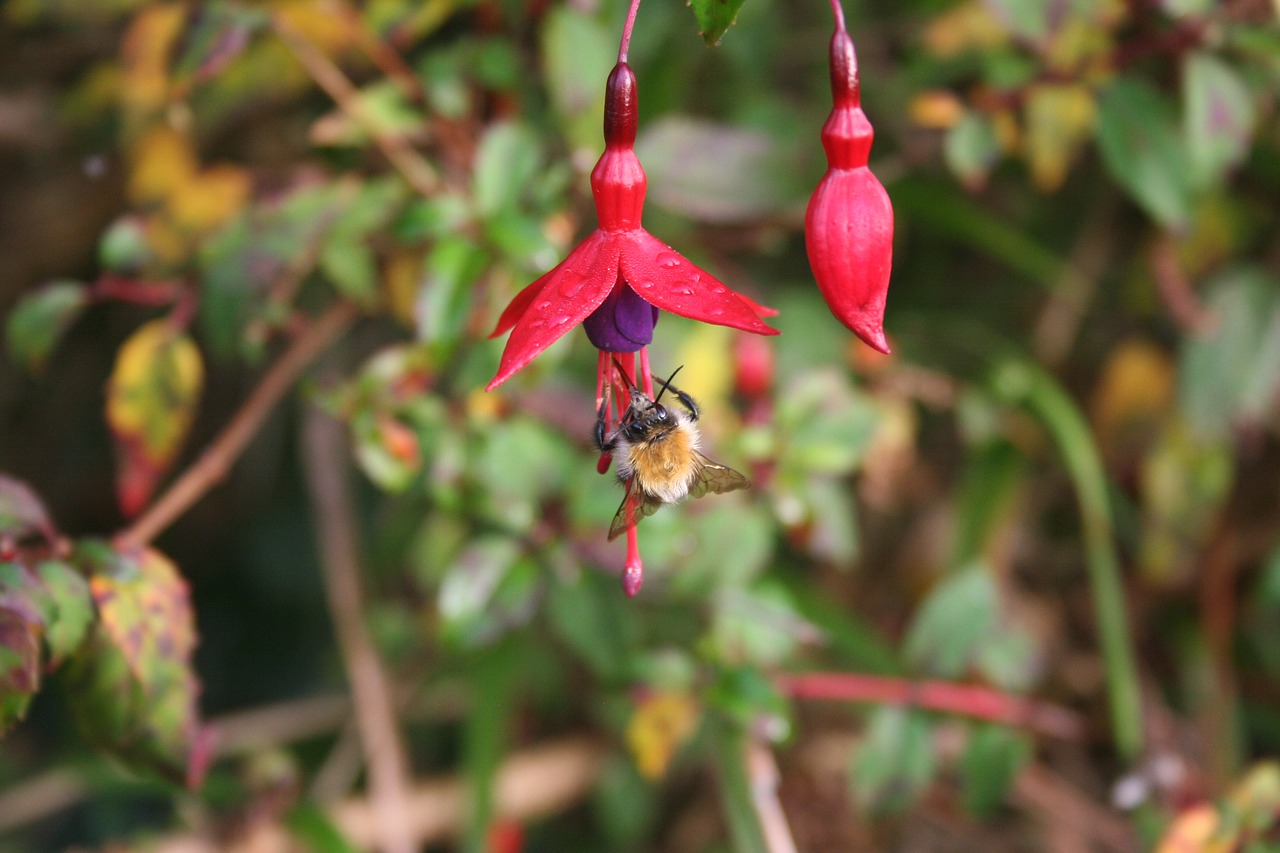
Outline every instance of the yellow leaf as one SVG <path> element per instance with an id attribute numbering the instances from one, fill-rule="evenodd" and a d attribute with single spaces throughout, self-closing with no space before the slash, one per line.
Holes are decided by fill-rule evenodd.
<path id="1" fill-rule="evenodd" d="M 1162 421 L 1172 402 L 1174 383 L 1174 367 L 1170 356 L 1161 348 L 1152 343 L 1138 339 L 1130 339 L 1119 345 L 1109 355 L 1092 399 L 1091 412 L 1093 422 L 1103 449 L 1108 452 L 1123 450 L 1127 446 L 1150 439 L 1155 427 Z"/>
<path id="2" fill-rule="evenodd" d="M 333 55 L 353 45 L 353 30 L 347 18 L 333 0 L 282 0 L 275 4 L 275 11 L 285 25 L 325 52 Z"/>
<path id="3" fill-rule="evenodd" d="M 690 394 L 707 411 L 717 413 L 716 417 L 709 419 L 703 424 L 704 430 L 714 434 L 723 429 L 727 419 L 731 418 L 733 410 L 728 401 L 734 382 L 732 352 L 733 330 L 726 327 L 698 323 L 682 341 L 675 362 L 670 364 L 652 363 L 651 368 L 655 380 L 654 387 L 655 394 L 660 390 L 659 377 L 665 381 L 675 368 L 684 365 L 672 383 Z"/>
<path id="4" fill-rule="evenodd" d="M 1096 115 L 1096 103 L 1092 92 L 1085 86 L 1078 84 L 1042 84 L 1032 88 L 1027 98 L 1025 117 L 1026 128 L 1025 151 L 1031 170 L 1033 181 L 1040 190 L 1050 192 L 1062 187 L 1070 163 L 1091 133 Z"/>
<path id="5" fill-rule="evenodd" d="M 194 417 L 203 382 L 203 364 L 197 347 L 188 336 L 177 331 L 164 319 L 150 322 L 137 329 L 121 347 L 107 387 L 106 419 L 113 435 L 119 460 L 117 484 L 123 510 L 129 515 L 140 509 L 181 448 Z"/>
<path id="6" fill-rule="evenodd" d="M 133 165 L 129 183 L 129 196 L 135 204 L 156 204 L 162 202 L 191 182 L 198 170 L 198 162 L 190 141 L 183 135 L 165 126 L 156 126 L 149 130 L 136 145 L 132 155 Z"/>
<path id="7" fill-rule="evenodd" d="M 124 35 L 122 43 L 122 56 L 124 68 L 121 96 L 126 109 L 142 113 L 153 112 L 167 105 L 171 95 L 171 82 L 168 75 L 168 66 L 172 50 L 185 22 L 186 5 L 181 3 L 150 4 L 136 16 Z"/>
<path id="8" fill-rule="evenodd" d="M 924 41 L 925 47 L 938 58 L 952 58 L 970 50 L 986 51 L 1006 43 L 1009 37 L 1008 31 L 998 17 L 980 0 L 971 0 L 953 7 L 932 21 L 925 30 Z"/>
<path id="9" fill-rule="evenodd" d="M 1186 810 L 1181 813 L 1166 832 L 1156 848 L 1154 853 L 1229 853 L 1234 847 L 1234 837 L 1221 837 L 1219 833 L 1220 821 L 1219 815 L 1211 804 L 1203 803 Z"/>
<path id="10" fill-rule="evenodd" d="M 909 109 L 911 120 L 916 126 L 932 129 L 944 130 L 953 127 L 964 116 L 964 106 L 953 92 L 945 90 L 928 90 L 913 97 Z"/>
<path id="11" fill-rule="evenodd" d="M 424 252 L 417 250 L 399 251 L 388 259 L 383 280 L 388 304 L 394 317 L 406 326 L 413 329 L 416 325 L 415 311 L 418 295 L 423 279 Z"/>
<path id="12" fill-rule="evenodd" d="M 680 692 L 658 692 L 641 699 L 634 710 L 626 732 L 626 739 L 640 774 L 649 779 L 656 779 L 664 775 L 675 753 L 693 734 L 701 711 L 690 694 Z"/>
<path id="13" fill-rule="evenodd" d="M 250 177 L 244 169 L 230 164 L 219 164 L 196 175 L 189 181 L 177 187 L 170 199 L 169 208 L 175 223 L 185 232 L 206 233 L 222 225 L 242 209 L 250 193 Z"/>

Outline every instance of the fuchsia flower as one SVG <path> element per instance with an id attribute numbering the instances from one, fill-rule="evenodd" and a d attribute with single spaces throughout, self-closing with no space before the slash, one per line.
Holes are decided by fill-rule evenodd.
<path id="1" fill-rule="evenodd" d="M 778 334 L 759 318 L 777 313 L 735 292 L 647 232 L 640 223 L 648 181 L 633 148 L 637 129 L 637 79 L 624 59 L 615 66 L 608 79 L 604 121 L 605 149 L 590 177 L 598 218 L 598 228 L 572 251 L 564 261 L 521 291 L 502 313 L 492 336 L 511 330 L 498 371 L 487 387 L 491 391 L 533 360 L 543 350 L 581 322 L 594 347 L 605 352 L 634 353 L 650 343 L 660 310 L 707 323 L 727 326 L 764 335 Z"/>
<path id="2" fill-rule="evenodd" d="M 502 313 L 492 336 L 511 330 L 497 373 L 486 388 L 495 389 L 580 322 L 599 353 L 596 404 L 609 432 L 621 421 L 628 407 L 631 387 L 639 387 L 652 399 L 653 385 L 646 349 L 661 311 L 763 335 L 778 334 L 759 318 L 777 313 L 732 290 L 650 234 L 641 225 L 647 180 L 634 150 L 637 126 L 637 83 L 625 56 L 638 1 L 632 2 L 617 62 L 608 79 L 604 117 L 605 148 L 590 177 L 599 225 L 565 260 L 521 291 Z M 637 594 L 644 578 L 634 520 L 627 512 L 627 555 L 622 583 L 628 596 Z M 598 470 L 605 474 L 612 460 L 607 452 L 601 455 Z"/>
<path id="3" fill-rule="evenodd" d="M 807 252 L 818 287 L 833 314 L 868 345 L 884 353 L 890 352 L 883 330 L 883 318 L 892 260 L 893 210 L 887 192 L 867 167 L 874 132 L 860 105 L 860 87 L 854 46 L 847 32 L 838 0 L 831 0 L 837 23 L 830 45 L 830 76 L 834 105 L 821 134 L 829 168 L 809 201 L 805 227 Z"/>

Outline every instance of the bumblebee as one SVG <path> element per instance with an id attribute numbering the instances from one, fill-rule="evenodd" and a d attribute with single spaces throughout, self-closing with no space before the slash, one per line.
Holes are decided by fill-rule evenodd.
<path id="1" fill-rule="evenodd" d="M 689 496 L 697 498 L 710 493 L 725 493 L 749 487 L 749 480 L 738 471 L 709 459 L 699 451 L 700 434 L 696 423 L 700 414 L 698 406 L 690 396 L 671 384 L 680 367 L 666 380 L 657 380 L 663 385 L 656 397 L 651 399 L 634 385 L 630 387 L 630 401 L 617 429 L 606 436 L 607 399 L 600 407 L 595 428 L 595 443 L 602 452 L 611 453 L 616 461 L 618 478 L 626 487 L 626 493 L 610 527 L 608 539 L 612 540 L 627 529 L 629 519 L 635 523 L 657 511 L 663 504 L 679 502 Z M 682 409 L 662 405 L 660 401 L 667 390 L 676 397 Z"/>

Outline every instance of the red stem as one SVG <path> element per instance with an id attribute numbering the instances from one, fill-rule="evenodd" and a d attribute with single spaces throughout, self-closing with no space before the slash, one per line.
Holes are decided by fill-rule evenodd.
<path id="1" fill-rule="evenodd" d="M 628 57 L 629 45 L 636 16 L 641 0 L 631 0 L 631 1 L 620 44 L 618 59 L 618 63 L 626 63 Z"/>
<path id="2" fill-rule="evenodd" d="M 1016 726 L 1024 726 L 1042 734 L 1067 740 L 1081 740 L 1085 732 L 1084 722 L 1074 711 L 1051 704 L 1038 702 L 985 687 L 940 681 L 919 681 L 855 673 L 808 673 L 778 676 L 775 681 L 781 691 L 795 698 L 902 705 L 955 714 Z"/>
<path id="3" fill-rule="evenodd" d="M 845 31 L 845 21 L 842 6 L 839 0 L 830 0 L 836 23 L 836 31 L 841 32 Z"/>

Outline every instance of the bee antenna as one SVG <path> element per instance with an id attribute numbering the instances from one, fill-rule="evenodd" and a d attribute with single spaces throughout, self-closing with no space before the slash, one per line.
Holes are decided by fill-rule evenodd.
<path id="1" fill-rule="evenodd" d="M 634 387 L 626 371 L 615 356 L 612 360 L 618 374 L 622 379 L 628 388 Z"/>
<path id="2" fill-rule="evenodd" d="M 679 365 L 672 373 L 667 380 L 658 379 L 662 386 L 657 396 L 654 400 L 655 406 L 670 386 L 670 384 L 674 378 L 682 369 L 684 365 Z"/>

